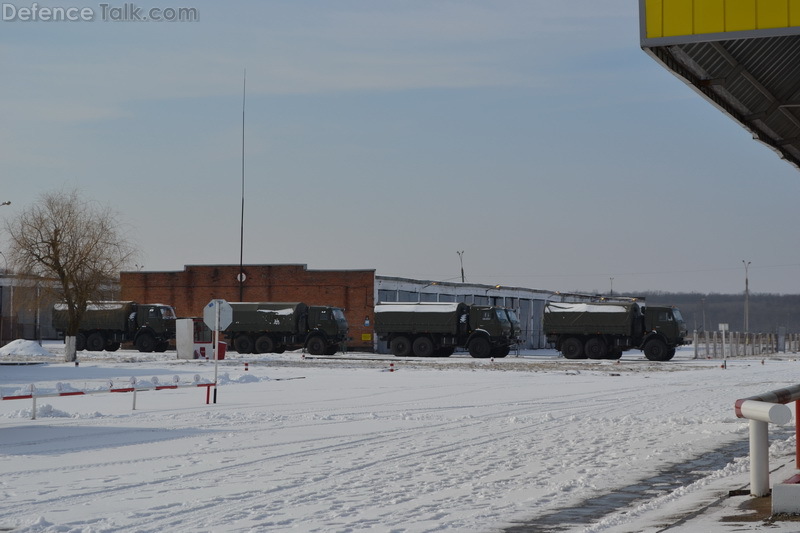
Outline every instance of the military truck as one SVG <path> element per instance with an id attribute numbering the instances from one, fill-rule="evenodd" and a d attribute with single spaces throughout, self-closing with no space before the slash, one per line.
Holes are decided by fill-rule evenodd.
<path id="1" fill-rule="evenodd" d="M 464 303 L 426 303 L 378 303 L 375 308 L 375 332 L 379 339 L 388 343 L 392 353 L 396 356 L 410 356 L 427 357 L 432 356 L 449 357 L 458 348 L 466 348 L 473 358 L 505 357 L 513 344 L 512 327 L 505 309 L 501 307 L 476 305 L 468 305 Z"/>
<path id="2" fill-rule="evenodd" d="M 171 306 L 160 304 L 141 304 L 131 301 L 98 301 L 89 303 L 80 324 L 76 339 L 76 350 L 101 351 L 117 351 L 123 342 L 132 342 L 140 352 L 164 352 L 169 346 L 169 341 L 175 338 L 175 311 Z M 68 326 L 68 314 L 66 304 L 58 303 L 53 306 L 52 315 L 52 323 L 57 332 L 63 336 Z"/>
<path id="3" fill-rule="evenodd" d="M 282 353 L 287 350 L 305 348 L 311 355 L 334 355 L 346 341 L 349 327 L 342 308 L 323 306 L 310 306 L 301 302 L 231 302 L 232 314 L 232 322 L 224 332 L 226 338 L 238 353 Z"/>
<path id="4" fill-rule="evenodd" d="M 674 356 L 677 346 L 684 344 L 687 333 L 686 326 L 679 310 L 673 307 L 661 307 L 641 305 L 637 301 L 625 302 L 587 303 L 561 303 L 549 302 L 545 307 L 543 321 L 544 332 L 551 343 L 568 359 L 619 359 L 625 350 L 641 349 L 650 361 L 668 361 Z"/>

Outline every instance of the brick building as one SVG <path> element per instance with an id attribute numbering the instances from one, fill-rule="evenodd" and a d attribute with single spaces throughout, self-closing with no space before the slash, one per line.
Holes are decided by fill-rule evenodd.
<path id="1" fill-rule="evenodd" d="M 245 265 L 242 269 L 245 275 L 244 282 L 240 284 L 238 277 L 240 270 L 239 265 L 186 265 L 182 271 L 148 272 L 124 272 L 120 273 L 121 299 L 149 303 L 162 303 L 172 305 L 179 317 L 202 317 L 204 307 L 213 299 L 224 299 L 232 302 L 243 301 L 265 301 L 304 302 L 310 305 L 328 305 L 343 308 L 349 324 L 351 341 L 347 344 L 354 348 L 372 348 L 371 337 L 363 336 L 372 333 L 372 328 L 364 326 L 366 317 L 372 324 L 375 295 L 375 270 L 308 270 L 306 265 Z"/>

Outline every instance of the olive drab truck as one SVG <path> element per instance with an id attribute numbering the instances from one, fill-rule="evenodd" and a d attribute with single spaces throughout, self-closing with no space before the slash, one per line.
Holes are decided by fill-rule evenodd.
<path id="1" fill-rule="evenodd" d="M 101 351 L 117 351 L 124 342 L 132 342 L 140 352 L 163 352 L 167 350 L 170 340 L 175 338 L 175 325 L 176 317 L 174 309 L 170 306 L 162 304 L 141 304 L 131 301 L 90 301 L 82 318 L 76 338 L 76 350 Z M 68 326 L 68 316 L 66 304 L 61 303 L 53 305 L 52 316 L 53 326 L 60 335 L 64 335 Z"/>
<path id="2" fill-rule="evenodd" d="M 223 332 L 228 342 L 239 353 L 282 353 L 288 349 L 293 350 L 303 348 L 313 355 L 332 355 L 341 349 L 346 341 L 349 327 L 343 310 L 337 307 L 323 306 L 310 306 L 301 302 L 229 302 L 232 309 L 232 322 Z"/>
<path id="3" fill-rule="evenodd" d="M 684 344 L 687 332 L 685 323 L 678 308 L 641 305 L 636 302 L 568 303 L 548 302 L 544 309 L 543 328 L 548 340 L 568 359 L 619 359 L 625 350 L 641 349 L 650 361 L 668 361 L 674 356 L 677 347 Z"/>
<path id="4" fill-rule="evenodd" d="M 463 303 L 425 303 L 380 303 L 375 306 L 375 332 L 379 339 L 388 343 L 391 351 L 395 356 L 448 357 L 459 348 L 467 349 L 473 358 L 506 357 L 514 343 L 511 324 L 505 308 L 493 306 L 471 305 Z"/>

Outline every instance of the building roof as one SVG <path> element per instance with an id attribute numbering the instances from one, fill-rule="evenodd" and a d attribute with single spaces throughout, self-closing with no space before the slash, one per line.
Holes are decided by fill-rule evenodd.
<path id="1" fill-rule="evenodd" d="M 793 165 L 800 168 L 800 9 L 792 10 L 793 0 L 718 0 L 704 3 L 679 0 L 640 0 L 641 47 L 666 68 L 689 85 L 710 102 L 751 132 L 754 138 L 768 146 Z"/>

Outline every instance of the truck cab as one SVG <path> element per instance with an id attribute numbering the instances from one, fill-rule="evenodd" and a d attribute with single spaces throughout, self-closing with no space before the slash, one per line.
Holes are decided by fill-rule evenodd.
<path id="1" fill-rule="evenodd" d="M 667 340 L 667 344 L 671 346 L 679 346 L 685 344 L 685 338 L 687 334 L 686 324 L 679 310 L 675 307 L 647 306 L 644 309 L 645 331 L 658 333 Z"/>
<path id="2" fill-rule="evenodd" d="M 176 335 L 176 315 L 174 309 L 170 306 L 162 304 L 140 304 L 128 318 L 131 323 L 130 331 L 133 332 L 133 341 L 139 351 L 146 352 L 154 351 L 161 352 L 166 351 L 170 339 L 174 339 Z"/>
<path id="3" fill-rule="evenodd" d="M 470 310 L 469 318 L 470 328 L 472 331 L 479 330 L 483 330 L 487 332 L 491 338 L 496 339 L 502 338 L 509 339 L 512 337 L 512 324 L 504 308 L 492 306 L 487 306 L 473 305 Z"/>
<path id="4" fill-rule="evenodd" d="M 322 331 L 330 338 L 335 339 L 344 340 L 347 334 L 349 327 L 342 308 L 319 306 L 310 306 L 308 312 L 308 326 L 310 330 L 316 329 Z"/>

